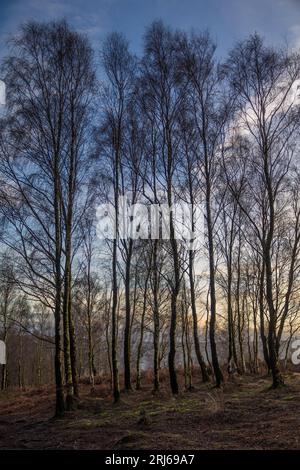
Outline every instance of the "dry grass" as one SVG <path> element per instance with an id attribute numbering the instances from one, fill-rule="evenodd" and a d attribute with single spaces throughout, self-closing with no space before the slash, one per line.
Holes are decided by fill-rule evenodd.
<path id="1" fill-rule="evenodd" d="M 191 392 L 181 392 L 177 398 L 170 396 L 167 383 L 163 382 L 162 390 L 154 395 L 149 384 L 142 390 L 122 394 L 121 403 L 113 406 L 108 386 L 103 380 L 98 382 L 92 395 L 88 384 L 81 384 L 81 400 L 77 411 L 68 414 L 63 420 L 52 420 L 54 393 L 53 386 L 21 392 L 13 391 L 0 394 L 0 449 L 38 449 L 42 448 L 87 449 L 258 449 L 298 449 L 300 444 L 300 432 L 298 410 L 300 395 L 300 374 L 291 372 L 286 378 L 287 386 L 278 390 L 269 390 L 269 378 L 248 376 L 241 378 L 236 376 L 232 382 L 227 382 L 223 390 L 218 390 L 209 385 L 197 383 Z"/>

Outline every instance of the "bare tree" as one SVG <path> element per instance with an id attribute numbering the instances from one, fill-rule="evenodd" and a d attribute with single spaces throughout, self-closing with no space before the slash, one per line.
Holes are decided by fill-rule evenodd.
<path id="1" fill-rule="evenodd" d="M 247 210 L 244 204 L 240 205 L 252 226 L 260 245 L 260 254 L 263 264 L 262 272 L 264 277 L 265 287 L 264 291 L 269 314 L 268 339 L 269 360 L 273 379 L 273 388 L 283 384 L 283 379 L 278 366 L 278 356 L 276 346 L 276 329 L 278 314 L 274 298 L 274 259 L 272 255 L 273 244 L 276 236 L 276 228 L 281 211 L 284 204 L 282 194 L 294 156 L 294 138 L 298 128 L 298 120 L 299 108 L 294 103 L 292 88 L 299 75 L 299 61 L 285 52 L 266 47 L 258 35 L 254 35 L 248 40 L 240 44 L 232 51 L 228 65 L 230 76 L 231 84 L 236 93 L 237 112 L 236 119 L 240 129 L 247 134 L 252 146 L 249 155 L 249 168 L 246 184 L 249 196 L 253 198 L 254 206 L 251 211 Z"/>
<path id="2" fill-rule="evenodd" d="M 113 189 L 113 202 L 115 213 L 115 236 L 113 241 L 112 258 L 112 290 L 113 294 L 112 303 L 112 362 L 114 399 L 116 403 L 119 399 L 119 386 L 117 356 L 117 315 L 118 293 L 117 261 L 118 249 L 119 227 L 119 199 L 121 188 L 121 171 L 122 153 L 124 149 L 124 135 L 126 120 L 126 108 L 130 100 L 133 83 L 134 69 L 134 60 L 129 51 L 127 42 L 120 34 L 114 33 L 106 39 L 102 49 L 102 62 L 107 77 L 108 83 L 104 90 L 104 119 L 103 130 L 107 136 L 106 145 L 111 164 L 113 171 L 112 183 Z M 131 389 L 130 376 L 130 338 L 129 334 L 130 316 L 130 303 L 127 295 L 126 325 L 124 343 L 124 357 L 125 387 Z M 128 261 L 128 273 L 127 278 L 129 281 L 130 271 L 130 264 Z"/>
<path id="3" fill-rule="evenodd" d="M 6 192 L 2 193 L 4 214 L 16 234 L 15 242 L 6 236 L 5 243 L 14 249 L 23 265 L 23 289 L 54 309 L 56 353 L 55 357 L 56 389 L 56 415 L 63 414 L 65 406 L 64 401 L 62 371 L 62 338 L 61 317 L 63 321 L 64 356 L 67 391 L 67 408 L 73 407 L 73 393 L 76 386 L 76 373 L 74 336 L 70 298 L 70 291 L 73 224 L 77 207 L 75 200 L 84 171 L 80 165 L 83 160 L 90 96 L 94 78 L 90 48 L 85 38 L 70 30 L 65 22 L 44 24 L 30 23 L 23 27 L 19 36 L 13 41 L 14 53 L 4 64 L 7 83 L 11 84 L 8 93 L 10 115 L 6 116 L 5 129 L 1 136 L 1 146 L 4 159 L 1 170 L 6 186 Z"/>
<path id="4" fill-rule="evenodd" d="M 183 79 L 187 84 L 187 88 L 189 95 L 189 106 L 191 110 L 193 122 L 198 136 L 197 157 L 197 167 L 201 176 L 200 184 L 203 191 L 205 203 L 205 214 L 207 233 L 209 266 L 210 318 L 210 324 L 209 333 L 213 367 L 217 386 L 221 385 L 223 378 L 219 363 L 215 338 L 217 308 L 215 275 L 216 271 L 215 258 L 215 244 L 214 229 L 218 212 L 214 202 L 214 194 L 218 180 L 220 165 L 220 149 L 222 142 L 224 127 L 227 117 L 227 110 L 224 106 L 220 84 L 222 79 L 214 60 L 215 46 L 209 36 L 205 34 L 188 38 L 186 36 L 182 38 L 180 50 L 181 56 L 181 67 Z"/>

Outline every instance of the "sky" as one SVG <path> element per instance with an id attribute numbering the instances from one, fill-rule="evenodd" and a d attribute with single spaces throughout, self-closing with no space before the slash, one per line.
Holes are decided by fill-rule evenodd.
<path id="1" fill-rule="evenodd" d="M 161 19 L 173 28 L 201 30 L 208 29 L 218 44 L 219 55 L 224 56 L 230 47 L 237 41 L 256 31 L 264 36 L 267 41 L 276 45 L 288 43 L 292 47 L 300 46 L 300 0 L 53 0 L 0 0 L 0 58 L 5 55 L 7 38 L 17 32 L 20 24 L 29 20 L 43 21 L 65 17 L 74 28 L 87 34 L 96 49 L 101 47 L 101 42 L 108 32 L 115 31 L 123 32 L 129 40 L 132 51 L 138 54 L 142 51 L 143 35 L 146 27 L 155 19 Z"/>

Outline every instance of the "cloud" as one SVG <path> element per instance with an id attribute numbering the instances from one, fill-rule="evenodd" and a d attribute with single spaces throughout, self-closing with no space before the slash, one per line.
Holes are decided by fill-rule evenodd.
<path id="1" fill-rule="evenodd" d="M 292 36 L 291 40 L 292 44 L 292 47 L 296 49 L 300 49 L 300 23 L 298 24 L 292 25 L 290 28 L 291 36 Z"/>
<path id="2" fill-rule="evenodd" d="M 93 44 L 99 41 L 101 36 L 107 32 L 109 28 L 108 14 L 110 10 L 118 0 L 64 0 L 60 1 L 52 0 L 15 0 L 4 5 L 5 13 L 0 20 L 0 26 L 1 30 L 0 37 L 0 58 L 4 56 L 6 40 L 12 35 L 16 33 L 20 24 L 29 20 L 42 21 L 46 21 L 63 18 L 66 18 L 71 25 L 78 31 L 87 34 Z"/>
<path id="3" fill-rule="evenodd" d="M 100 40 L 111 30 L 121 31 L 128 37 L 134 52 L 141 52 L 142 37 L 145 27 L 154 19 L 161 18 L 171 26 L 186 29 L 209 29 L 219 44 L 219 49 L 224 56 L 230 47 L 238 40 L 246 37 L 255 31 L 260 32 L 271 44 L 281 44 L 287 39 L 296 47 L 300 47 L 300 0 L 239 0 L 228 0 L 224 2 L 217 0 L 146 0 L 12 0 L 0 0 L 1 4 L 0 33 L 0 60 L 5 52 L 5 41 L 10 35 L 15 34 L 20 23 L 30 20 L 45 21 L 65 17 L 71 25 L 80 32 L 87 34 L 95 48 L 99 48 Z"/>

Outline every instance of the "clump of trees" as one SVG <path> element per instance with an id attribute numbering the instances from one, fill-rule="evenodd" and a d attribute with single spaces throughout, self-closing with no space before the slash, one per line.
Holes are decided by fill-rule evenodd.
<path id="1" fill-rule="evenodd" d="M 292 339 L 298 331 L 300 212 L 298 163 L 300 60 L 297 54 L 267 46 L 257 34 L 236 45 L 222 64 L 216 60 L 216 46 L 208 33 L 189 33 L 171 30 L 161 22 L 154 22 L 145 32 L 143 57 L 134 57 L 125 38 L 117 33 L 110 34 L 95 54 L 86 38 L 61 21 L 48 23 L 29 23 L 22 27 L 2 65 L 2 74 L 7 87 L 7 107 L 0 120 L 0 209 L 1 213 L 0 308 L 0 331 L 8 349 L 8 363 L 1 369 L 1 390 L 10 385 L 39 385 L 56 380 L 56 416 L 75 408 L 79 393 L 79 377 L 87 376 L 92 388 L 97 375 L 105 374 L 110 378 L 114 401 L 120 400 L 120 376 L 126 391 L 143 386 L 142 369 L 152 370 L 154 392 L 160 389 L 160 369 L 167 366 L 172 394 L 179 393 L 178 368 L 183 369 L 185 388 L 191 388 L 194 375 L 199 373 L 203 382 L 213 381 L 218 388 L 229 374 L 260 373 L 263 367 L 270 372 L 273 388 L 283 384 L 281 357 L 287 360 Z M 103 206 L 114 210 L 113 236 L 97 237 L 98 220 L 107 221 L 107 211 L 101 212 Z M 189 204 L 189 229 L 179 233 L 176 205 Z M 158 207 L 160 230 L 149 235 L 147 218 Z M 200 207 L 205 225 L 200 242 L 195 235 Z M 128 238 L 123 236 L 124 225 L 130 230 Z M 122 204 L 128 207 L 125 219 Z M 100 62 L 100 73 L 94 64 Z"/>

